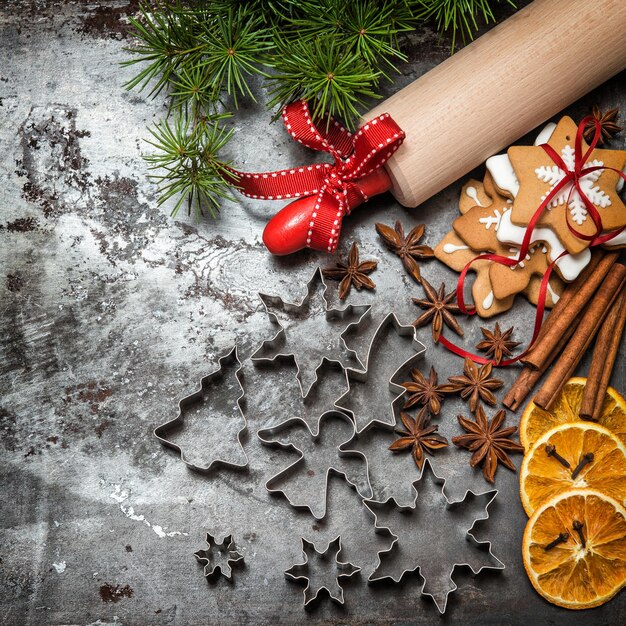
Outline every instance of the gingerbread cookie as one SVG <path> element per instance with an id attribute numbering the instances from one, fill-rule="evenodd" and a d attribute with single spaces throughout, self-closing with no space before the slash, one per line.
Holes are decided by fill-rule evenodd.
<path id="1" fill-rule="evenodd" d="M 476 273 L 476 277 L 472 286 L 472 298 L 479 316 L 485 318 L 491 317 L 508 310 L 513 306 L 514 296 L 500 300 L 495 297 L 489 276 L 491 262 L 487 260 L 478 260 L 471 265 L 470 270 Z M 459 272 L 473 259 L 479 254 L 470 248 L 455 232 L 451 230 L 434 249 L 435 257 L 452 269 Z"/>
<path id="2" fill-rule="evenodd" d="M 491 200 L 489 204 L 472 208 L 453 222 L 453 229 L 469 247 L 478 252 L 491 252 L 504 257 L 518 259 L 519 249 L 498 240 L 497 233 L 504 215 L 510 215 L 511 200 L 502 195 L 495 186 L 491 175 L 487 172 L 484 182 L 484 190 Z M 520 260 L 519 264 L 510 267 L 496 263 L 491 264 L 490 277 L 496 298 L 503 299 L 524 291 L 533 275 L 543 276 L 548 266 L 548 247 L 542 243 L 534 243 L 529 250 L 525 259 Z"/>
<path id="3" fill-rule="evenodd" d="M 548 194 L 564 177 L 565 173 L 540 146 L 512 146 L 507 153 L 519 185 L 514 197 L 511 219 L 514 224 L 523 226 L 528 224 L 537 209 Z M 598 211 L 605 230 L 612 230 L 626 225 L 626 209 L 617 192 L 620 176 L 616 170 L 621 171 L 626 164 L 626 151 L 595 148 L 585 163 L 585 167 L 614 168 L 596 170 L 583 175 L 578 182 L 582 190 Z M 538 226 L 551 228 L 570 253 L 577 254 L 588 247 L 589 242 L 575 236 L 568 227 L 568 222 L 580 233 L 591 237 L 595 232 L 596 228 L 577 189 L 570 182 L 557 193 L 539 219 Z M 565 116 L 559 122 L 547 141 L 571 171 L 574 167 L 577 126 L 571 118 Z M 582 141 L 583 155 L 588 149 L 588 144 Z"/>
<path id="4" fill-rule="evenodd" d="M 552 308 L 559 300 L 566 286 L 566 285 L 558 276 L 553 273 L 548 281 L 545 304 L 545 308 Z M 524 292 L 530 303 L 537 306 L 538 304 L 541 282 L 541 278 L 537 276 L 533 276 Z"/>
<path id="5" fill-rule="evenodd" d="M 491 204 L 492 200 L 482 182 L 472 179 L 470 179 L 462 188 L 459 200 L 459 210 L 461 214 L 465 214 L 474 207 L 477 206 L 483 207 Z"/>
<path id="6" fill-rule="evenodd" d="M 496 298 L 504 298 L 524 291 L 528 286 L 533 276 L 543 277 L 548 267 L 546 254 L 547 249 L 541 242 L 530 247 L 524 259 L 520 260 L 518 264 L 510 267 L 499 263 L 492 263 L 490 269 L 490 278 Z M 519 249 L 513 248 L 511 255 L 505 255 L 518 260 L 519 258 Z"/>

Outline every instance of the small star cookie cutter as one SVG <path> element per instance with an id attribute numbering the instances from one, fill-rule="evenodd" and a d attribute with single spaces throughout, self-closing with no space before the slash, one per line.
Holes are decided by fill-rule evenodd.
<path id="1" fill-rule="evenodd" d="M 489 519 L 489 507 L 497 497 L 498 491 L 494 490 L 477 494 L 471 490 L 467 490 L 462 500 L 450 501 L 445 493 L 446 480 L 435 474 L 429 459 L 426 458 L 421 478 L 413 482 L 415 497 L 413 505 L 409 507 L 399 507 L 392 497 L 383 502 L 370 500 L 364 502 L 364 506 L 374 517 L 375 531 L 392 535 L 393 541 L 389 548 L 378 553 L 378 565 L 368 579 L 368 584 L 386 579 L 398 584 L 405 575 L 418 570 L 424 582 L 420 589 L 421 595 L 432 598 L 441 616 L 446 612 L 448 596 L 458 588 L 453 578 L 456 567 L 468 567 L 475 576 L 485 569 L 504 570 L 506 566 L 492 553 L 491 541 L 479 541 L 473 533 L 477 522 Z M 437 556 L 429 559 L 425 556 L 413 567 L 404 567 L 398 576 L 391 574 L 376 575 L 378 571 L 383 565 L 383 555 L 395 554 L 407 561 L 406 554 L 401 553 L 404 545 L 396 532 L 388 526 L 379 524 L 379 517 L 383 515 L 381 511 L 391 508 L 397 513 L 396 519 L 403 521 L 410 530 L 404 532 L 416 532 L 417 528 L 422 529 L 422 524 L 417 523 L 420 517 L 426 517 L 430 508 L 428 504 L 420 506 L 420 492 L 415 485 L 422 485 L 427 475 L 431 477 L 432 486 L 441 485 L 440 494 L 445 502 L 445 511 L 451 511 L 472 505 L 467 502 L 469 494 L 475 498 L 488 497 L 486 504 L 477 508 L 483 511 L 483 515 L 474 517 L 470 527 L 465 530 L 465 539 L 478 550 L 471 551 L 474 556 L 486 552 L 486 562 L 475 568 L 469 557 L 465 560 L 459 560 L 456 556 L 451 559 L 452 563 L 446 563 L 444 568 L 450 567 L 449 571 L 442 571 L 437 579 L 440 584 L 445 581 L 448 586 L 444 592 L 426 591 L 431 577 L 423 572 L 426 567 L 437 567 L 442 561 L 441 550 L 437 547 Z M 455 556 L 464 544 L 459 541 L 455 547 Z M 462 521 L 456 524 L 465 528 L 466 522 Z M 416 542 L 406 542 L 414 546 Z M 425 491 L 428 498 L 428 487 Z M 400 523 L 396 527 L 397 533 L 399 527 Z"/>
<path id="2" fill-rule="evenodd" d="M 346 413 L 354 420 L 356 433 L 360 434 L 375 424 L 381 426 L 394 428 L 396 424 L 396 417 L 395 408 L 400 397 L 406 394 L 406 389 L 399 384 L 402 374 L 414 367 L 417 361 L 421 360 L 426 350 L 426 346 L 417 340 L 415 328 L 411 325 L 402 325 L 394 313 L 389 313 L 380 323 L 373 336 L 367 352 L 366 368 L 359 370 L 352 368 L 346 370 L 349 386 L 347 392 L 335 401 L 334 407 Z M 391 331 L 395 331 L 396 338 L 400 340 L 405 337 L 411 337 L 412 341 L 410 345 L 414 352 L 398 366 L 393 365 L 393 370 L 389 376 L 384 376 L 391 396 L 387 396 L 377 385 L 373 397 L 368 395 L 367 402 L 360 401 L 361 392 L 372 388 L 372 372 L 374 368 L 372 361 L 374 355 L 380 351 L 388 335 L 393 335 Z M 388 419 L 377 418 L 372 416 L 385 415 L 386 411 Z M 367 413 L 367 420 L 362 418 L 362 413 Z M 389 367 L 384 371 L 387 375 Z M 373 381 L 378 384 L 383 381 Z"/>
<path id="3" fill-rule="evenodd" d="M 219 578 L 220 574 L 229 581 L 232 581 L 232 569 L 231 564 L 237 564 L 243 562 L 244 556 L 238 551 L 234 541 L 230 534 L 225 537 L 221 543 L 217 543 L 214 536 L 207 532 L 206 537 L 207 548 L 193 553 L 198 562 L 203 565 L 203 573 L 205 577 L 209 582 L 213 582 Z M 216 558 L 217 554 L 221 557 L 218 563 Z"/>
<path id="4" fill-rule="evenodd" d="M 179 401 L 178 416 L 154 429 L 154 435 L 164 445 L 177 451 L 182 461 L 192 470 L 207 473 L 220 466 L 236 469 L 247 468 L 248 459 L 241 441 L 242 435 L 247 432 L 247 421 L 241 407 L 241 402 L 245 394 L 241 381 L 242 364 L 238 356 L 236 344 L 228 353 L 219 358 L 219 368 L 201 379 L 200 389 Z M 205 406 L 214 401 L 218 409 L 213 409 L 228 421 L 236 418 L 244 425 L 234 434 L 234 439 L 229 441 L 231 454 L 229 458 L 219 456 L 204 435 L 207 431 L 206 422 L 203 414 L 206 410 Z M 195 412 L 195 417 L 201 417 L 203 428 L 195 427 L 199 432 L 191 438 L 198 447 L 190 452 L 188 446 L 176 443 L 173 439 L 178 433 L 192 427 L 184 418 Z M 214 387 L 217 382 L 218 386 L 214 397 L 207 390 Z M 208 461 L 195 460 L 201 456 L 208 455 Z M 230 379 L 226 377 L 227 372 L 235 370 Z"/>
<path id="5" fill-rule="evenodd" d="M 250 358 L 253 363 L 264 362 L 274 363 L 279 359 L 290 358 L 296 363 L 296 375 L 302 397 L 306 396 L 318 379 L 318 371 L 325 361 L 338 364 L 347 370 L 346 360 L 353 360 L 361 369 L 365 369 L 356 352 L 350 349 L 346 344 L 344 336 L 352 328 L 358 325 L 371 309 L 371 305 L 347 305 L 344 309 L 329 308 L 325 295 L 328 288 L 323 278 L 322 269 L 318 267 L 307 284 L 306 294 L 300 303 L 285 302 L 282 297 L 258 293 L 268 315 L 279 327 L 278 332 L 270 339 L 263 342 Z M 324 347 L 328 350 L 328 346 L 324 346 L 324 342 L 320 340 L 320 359 L 314 369 L 315 375 L 312 381 L 303 382 L 303 373 L 309 369 L 302 366 L 294 350 L 283 350 L 289 343 L 289 338 L 286 328 L 272 308 L 280 309 L 293 314 L 293 317 L 301 316 L 301 311 L 309 307 L 312 302 L 317 280 L 323 289 L 321 296 L 324 308 L 318 312 L 323 312 L 327 322 L 342 321 L 351 317 L 356 317 L 355 321 L 350 322 L 339 334 L 339 345 L 343 354 L 328 356 L 324 355 Z M 273 352 L 273 356 L 257 356 L 267 349 Z"/>
<path id="6" fill-rule="evenodd" d="M 362 452 L 352 450 L 348 447 L 355 437 L 354 424 L 348 416 L 341 412 L 331 410 L 324 413 L 319 417 L 315 434 L 306 421 L 298 417 L 294 417 L 274 426 L 257 431 L 257 436 L 263 444 L 275 446 L 294 451 L 299 455 L 297 459 L 269 479 L 265 485 L 267 492 L 274 494 L 282 494 L 290 505 L 297 509 L 307 509 L 318 521 L 326 516 L 329 476 L 333 473 L 342 476 L 357 492 L 361 498 L 368 498 L 373 495 L 369 475 L 369 466 L 367 458 Z M 310 461 L 307 457 L 318 452 L 322 455 L 319 443 L 324 436 L 329 436 L 331 429 L 329 425 L 322 429 L 322 423 L 332 420 L 349 425 L 351 432 L 342 442 L 328 448 L 334 450 L 336 456 L 324 465 L 323 496 L 316 502 L 297 500 L 287 494 L 293 490 L 276 486 L 293 475 L 305 476 L 307 480 L 319 482 L 319 468 L 304 470 Z M 295 425 L 304 426 L 304 436 L 303 441 L 309 445 L 308 455 L 299 447 L 290 441 L 282 441 L 273 437 Z M 362 469 L 365 479 L 361 481 L 353 479 L 349 459 L 359 459 L 362 463 Z M 302 497 L 303 490 L 296 492 Z M 343 459 L 348 459 L 344 464 Z"/>
<path id="7" fill-rule="evenodd" d="M 339 583 L 339 579 L 348 578 L 359 572 L 362 569 L 348 562 L 339 561 L 339 554 L 341 550 L 341 537 L 337 536 L 334 540 L 330 541 L 325 550 L 319 551 L 314 543 L 301 538 L 302 550 L 305 559 L 303 563 L 294 565 L 285 572 L 285 576 L 294 581 L 306 581 L 306 586 L 303 592 L 303 605 L 305 609 L 317 598 L 322 590 L 326 590 L 330 598 L 339 604 L 344 605 L 344 589 Z M 326 570 L 333 568 L 332 578 L 334 584 L 330 584 L 326 581 L 316 585 L 312 585 L 318 578 L 310 573 L 314 563 L 319 566 L 323 565 Z M 331 573 L 327 570 L 326 574 Z"/>

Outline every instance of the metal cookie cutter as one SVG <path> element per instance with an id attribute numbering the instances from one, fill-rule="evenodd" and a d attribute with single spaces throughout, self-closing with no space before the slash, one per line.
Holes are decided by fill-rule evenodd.
<path id="1" fill-rule="evenodd" d="M 325 589 L 331 599 L 343 605 L 344 601 L 344 592 L 338 580 L 342 578 L 348 578 L 359 572 L 361 568 L 347 562 L 339 561 L 338 555 L 341 550 L 341 538 L 339 536 L 330 542 L 324 551 L 318 551 L 314 543 L 301 538 L 302 550 L 305 559 L 303 563 L 295 565 L 285 571 L 285 576 L 295 581 L 306 580 L 306 586 L 303 593 L 305 608 L 318 597 L 320 592 Z"/>
<path id="2" fill-rule="evenodd" d="M 317 429 L 317 434 L 313 434 L 304 420 L 300 418 L 292 418 L 274 427 L 258 431 L 257 435 L 262 443 L 296 451 L 300 457 L 266 482 L 266 490 L 271 493 L 282 493 L 292 507 L 308 509 L 316 519 L 321 520 L 326 516 L 328 480 L 331 472 L 343 476 L 348 483 L 355 488 L 362 498 L 372 497 L 367 458 L 362 453 L 346 448 L 354 438 L 354 424 L 345 414 L 330 410 L 320 416 Z M 288 437 L 280 439 L 276 438 L 284 431 L 289 431 Z M 293 430 L 295 426 L 299 427 L 298 431 Z"/>
<path id="3" fill-rule="evenodd" d="M 227 535 L 221 543 L 217 543 L 211 534 L 207 532 L 206 539 L 208 549 L 200 550 L 194 553 L 198 562 L 204 565 L 203 574 L 211 583 L 218 578 L 220 574 L 230 581 L 232 580 L 232 571 L 231 564 L 239 563 L 243 561 L 244 557 L 237 549 L 231 535 Z"/>
<path id="4" fill-rule="evenodd" d="M 498 494 L 496 490 L 477 495 L 468 489 L 462 501 L 450 502 L 444 492 L 445 480 L 435 474 L 428 459 L 426 460 L 421 478 L 413 483 L 416 494 L 413 507 L 401 508 L 390 504 L 390 499 L 385 502 L 368 501 L 363 504 L 374 516 L 376 530 L 390 533 L 395 538 L 389 549 L 379 552 L 378 566 L 367 581 L 372 582 L 388 578 L 397 583 L 408 573 L 418 570 L 424 582 L 420 590 L 421 594 L 432 598 L 441 614 L 445 612 L 448 597 L 457 587 L 452 578 L 456 567 L 468 566 L 475 575 L 486 569 L 502 570 L 506 566 L 492 553 L 491 542 L 479 542 L 472 532 L 477 521 L 489 518 L 488 508 Z M 442 542 L 429 541 L 424 533 L 425 528 L 436 529 L 439 536 L 446 535 L 446 540 Z M 400 568 L 386 566 L 394 558 L 402 564 Z M 453 527 L 450 537 L 446 532 L 446 525 Z M 488 498 L 487 504 L 480 504 L 480 499 Z M 440 506 L 443 497 L 445 507 Z"/>
<path id="5" fill-rule="evenodd" d="M 202 379 L 199 390 L 179 401 L 179 412 L 176 418 L 157 427 L 153 432 L 161 443 L 179 452 L 181 460 L 191 469 L 207 472 L 220 465 L 236 469 L 248 466 L 248 459 L 241 442 L 241 437 L 247 430 L 247 422 L 240 405 L 244 393 L 240 377 L 242 366 L 235 346 L 225 355 L 219 358 L 219 368 Z M 221 417 L 220 429 L 212 428 L 210 420 L 216 420 Z M 210 439 L 210 433 L 219 433 L 219 443 Z M 227 425 L 229 429 L 230 438 L 223 435 Z M 191 431 L 189 435 L 184 435 L 187 430 Z M 185 442 L 176 443 L 179 438 Z"/>
<path id="6" fill-rule="evenodd" d="M 373 424 L 395 427 L 396 421 L 394 406 L 399 397 L 407 392 L 399 383 L 402 379 L 402 375 L 414 366 L 416 361 L 421 358 L 427 348 L 415 338 L 415 328 L 411 325 L 401 325 L 395 314 L 390 313 L 381 321 L 371 341 L 368 351 L 366 369 L 360 370 L 347 368 L 349 390 L 334 403 L 336 408 L 349 414 L 354 419 L 356 432 L 360 433 Z M 384 352 L 390 342 L 395 339 L 395 349 L 390 349 L 393 358 L 385 358 Z M 410 337 L 410 341 L 405 342 L 404 337 Z M 387 386 L 389 393 L 384 390 Z M 398 365 L 400 358 L 402 362 Z"/>
<path id="7" fill-rule="evenodd" d="M 264 341 L 251 357 L 252 362 L 266 361 L 273 362 L 280 358 L 292 358 L 296 364 L 298 381 L 301 394 L 304 398 L 317 380 L 317 372 L 324 360 L 338 363 L 345 368 L 349 367 L 351 362 L 356 362 L 359 367 L 364 368 L 356 352 L 347 347 L 344 336 L 350 327 L 358 325 L 370 309 L 370 305 L 349 305 L 342 309 L 329 309 L 325 295 L 327 288 L 319 266 L 307 284 L 307 293 L 299 304 L 285 302 L 281 297 L 258 293 L 270 318 L 279 326 L 279 330 L 272 339 Z M 316 364 L 314 368 L 306 366 L 306 362 L 299 358 L 293 345 L 300 346 L 303 353 L 311 355 Z M 301 327 L 297 338 L 292 337 L 292 329 L 296 326 Z M 321 331 L 324 327 L 334 328 L 332 333 Z M 324 289 L 318 297 L 313 297 L 319 292 L 318 284 Z M 321 316 L 326 323 L 321 325 L 316 322 Z M 338 325 L 342 330 L 337 330 Z"/>

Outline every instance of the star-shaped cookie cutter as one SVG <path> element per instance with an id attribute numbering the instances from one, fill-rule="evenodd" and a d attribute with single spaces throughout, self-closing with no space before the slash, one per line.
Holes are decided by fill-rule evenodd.
<path id="1" fill-rule="evenodd" d="M 356 433 L 361 433 L 375 424 L 393 429 L 396 425 L 395 408 L 398 403 L 399 398 L 406 394 L 406 389 L 398 383 L 403 372 L 412 368 L 424 355 L 426 348 L 416 337 L 416 329 L 411 325 L 402 325 L 394 313 L 389 313 L 380 323 L 375 332 L 369 345 L 365 368 L 360 370 L 352 368 L 346 368 L 349 387 L 345 394 L 335 401 L 334 407 L 346 413 L 354 420 Z M 370 419 L 364 424 L 360 424 L 359 416 L 350 406 L 350 400 L 362 384 L 367 384 L 372 367 L 371 359 L 374 353 L 379 349 L 379 345 L 390 327 L 394 329 L 398 337 L 411 337 L 415 353 L 399 365 L 393 372 L 388 380 L 388 389 L 394 396 L 384 400 L 383 403 L 388 405 L 388 419 Z M 371 413 L 379 415 L 383 413 L 378 405 Z M 377 391 L 382 393 L 382 389 Z"/>
<path id="2" fill-rule="evenodd" d="M 219 368 L 201 379 L 200 388 L 192 394 L 180 400 L 178 415 L 173 419 L 161 425 L 154 429 L 154 435 L 162 444 L 175 450 L 179 453 L 182 461 L 191 469 L 202 472 L 209 472 L 216 467 L 221 466 L 237 469 L 246 468 L 249 462 L 241 441 L 242 436 L 247 430 L 247 421 L 241 407 L 241 401 L 245 394 L 241 381 L 242 364 L 238 356 L 236 344 L 228 353 L 219 358 Z M 229 459 L 217 457 L 211 459 L 207 465 L 200 465 L 188 460 L 182 447 L 168 438 L 169 433 L 180 428 L 185 422 L 185 414 L 188 408 L 193 406 L 199 402 L 203 402 L 206 394 L 205 389 L 211 384 L 223 378 L 225 369 L 236 366 L 235 379 L 239 388 L 239 395 L 235 398 L 228 398 L 228 402 L 233 404 L 227 408 L 243 421 L 243 425 L 237 434 L 237 443 L 244 462 L 240 463 Z"/>
<path id="3" fill-rule="evenodd" d="M 504 570 L 505 566 L 493 553 L 490 541 L 479 541 L 472 532 L 478 521 L 489 519 L 489 507 L 494 501 L 498 494 L 498 490 L 492 490 L 478 494 L 471 490 L 466 490 L 464 497 L 458 501 L 450 501 L 445 493 L 445 486 L 446 480 L 435 474 L 429 459 L 426 459 L 421 477 L 413 483 L 415 494 L 413 506 L 409 507 L 399 507 L 393 498 L 382 501 L 369 500 L 364 502 L 364 506 L 374 517 L 376 532 L 392 535 L 393 541 L 389 548 L 378 553 L 378 563 L 375 570 L 368 579 L 368 583 L 384 580 L 390 580 L 398 584 L 406 574 L 419 570 L 424 581 L 420 589 L 420 594 L 432 599 L 441 615 L 445 613 L 449 595 L 458 588 L 453 579 L 454 570 L 458 567 L 468 567 L 475 576 L 485 569 Z M 466 530 L 466 539 L 486 553 L 489 558 L 497 564 L 489 565 L 484 564 L 476 568 L 468 561 L 455 562 L 451 564 L 448 579 L 450 586 L 443 596 L 438 597 L 433 593 L 423 591 L 428 584 L 428 577 L 423 574 L 422 565 L 418 564 L 411 568 L 405 567 L 398 576 L 388 575 L 376 575 L 377 570 L 382 566 L 381 555 L 390 554 L 400 546 L 400 539 L 390 527 L 379 524 L 379 516 L 374 509 L 383 509 L 392 506 L 396 511 L 412 514 L 419 511 L 419 493 L 416 486 L 424 480 L 427 474 L 431 474 L 433 483 L 441 486 L 441 495 L 445 502 L 445 510 L 459 506 L 463 506 L 466 502 L 468 495 L 475 497 L 486 496 L 490 498 L 483 507 L 485 516 L 475 518 L 470 528 Z"/>
<path id="4" fill-rule="evenodd" d="M 325 550 L 319 551 L 313 543 L 301 537 L 302 551 L 305 559 L 303 563 L 294 565 L 285 572 L 285 576 L 295 581 L 306 581 L 306 586 L 303 592 L 303 605 L 306 609 L 319 595 L 322 590 L 326 590 L 330 598 L 339 604 L 344 605 L 344 591 L 338 581 L 343 578 L 348 578 L 359 572 L 362 569 L 348 562 L 339 561 L 339 554 L 341 550 L 341 537 L 339 536 L 330 542 Z M 334 586 L 326 582 L 311 590 L 312 577 L 310 573 L 312 562 L 311 557 L 315 557 L 315 562 L 326 561 L 329 557 L 332 561 L 327 561 L 325 565 L 334 565 L 335 569 L 334 580 Z"/>
<path id="5" fill-rule="evenodd" d="M 357 316 L 356 321 L 350 322 L 339 335 L 340 346 L 349 359 L 353 359 L 361 369 L 365 368 L 355 351 L 350 349 L 346 344 L 344 336 L 350 329 L 358 325 L 371 309 L 371 305 L 349 305 L 342 309 L 329 308 L 325 295 L 328 288 L 324 280 L 322 270 L 318 267 L 307 284 L 307 292 L 300 303 L 293 303 L 285 302 L 282 297 L 260 293 L 258 294 L 262 301 L 268 315 L 279 327 L 278 332 L 270 339 L 263 342 L 250 358 L 253 363 L 260 362 L 275 362 L 279 359 L 286 358 L 292 358 L 296 365 L 296 374 L 302 397 L 306 396 L 318 379 L 318 371 L 325 361 L 339 364 L 342 368 L 347 369 L 345 359 L 322 356 L 315 368 L 315 377 L 305 390 L 302 379 L 302 368 L 299 360 L 295 352 L 281 350 L 288 341 L 287 333 L 285 328 L 271 307 L 281 308 L 285 311 L 298 314 L 310 304 L 316 282 L 320 281 L 323 288 L 322 296 L 326 321 L 341 321 L 347 318 Z M 269 357 L 258 356 L 264 349 L 269 349 L 275 352 L 273 356 Z"/>
<path id="6" fill-rule="evenodd" d="M 221 543 L 217 543 L 214 536 L 207 532 L 206 537 L 207 548 L 193 553 L 198 562 L 203 565 L 203 573 L 207 580 L 212 581 L 216 580 L 220 574 L 230 581 L 232 580 L 232 569 L 231 564 L 236 564 L 243 561 L 244 557 L 238 550 L 230 534 L 225 537 Z M 214 557 L 217 552 L 224 557 L 220 563 L 214 563 Z"/>

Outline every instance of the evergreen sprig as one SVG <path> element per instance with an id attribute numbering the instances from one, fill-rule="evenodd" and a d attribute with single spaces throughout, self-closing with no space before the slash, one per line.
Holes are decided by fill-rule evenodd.
<path id="1" fill-rule="evenodd" d="M 277 40 L 276 45 L 278 54 L 274 62 L 275 74 L 270 75 L 269 80 L 275 85 L 270 91 L 270 107 L 278 106 L 278 114 L 284 105 L 297 99 L 304 99 L 312 102 L 312 114 L 315 119 L 321 119 L 325 114 L 351 122 L 359 117 L 359 108 L 366 98 L 378 98 L 373 88 L 382 72 L 372 70 L 361 56 L 354 52 L 347 54 L 345 48 L 336 42 L 332 35 L 324 35 L 311 40 L 303 39 L 286 43 Z"/>
<path id="2" fill-rule="evenodd" d="M 457 35 L 460 34 L 463 41 L 472 40 L 474 33 L 479 27 L 478 19 L 480 16 L 485 23 L 496 22 L 491 6 L 500 2 L 500 0 L 418 0 L 414 3 L 416 20 L 434 21 L 438 30 L 441 34 L 446 33 L 451 33 L 451 50 L 455 51 Z M 504 0 L 515 9 L 514 0 Z"/>
<path id="3" fill-rule="evenodd" d="M 464 40 L 472 37 L 480 19 L 493 22 L 492 4 L 506 1 L 514 7 L 513 0 L 246 0 L 146 0 L 139 8 L 138 18 L 131 18 L 136 43 L 127 49 L 133 56 L 122 65 L 142 67 L 126 84 L 127 89 L 147 90 L 151 98 L 161 94 L 168 102 L 167 117 L 150 128 L 149 143 L 155 152 L 146 156 L 151 178 L 157 182 L 158 204 L 177 198 L 172 214 L 176 214 L 186 200 L 189 213 L 194 207 L 199 217 L 206 211 L 214 217 L 234 180 L 219 154 L 233 134 L 224 125 L 229 115 L 218 112 L 237 108 L 241 99 L 255 99 L 257 85 L 264 82 L 269 92 L 269 107 L 278 115 L 285 104 L 301 97 L 310 101 L 313 117 L 337 116 L 349 127 L 354 127 L 366 106 L 376 99 L 380 78 L 392 79 L 390 72 L 407 59 L 402 50 L 402 36 L 430 20 L 441 34 L 451 32 L 452 51 L 459 32 Z"/>
<path id="4" fill-rule="evenodd" d="M 218 123 L 226 118 L 227 114 L 202 117 L 192 126 L 191 118 L 178 112 L 173 117 L 173 121 L 166 119 L 149 128 L 151 138 L 145 140 L 157 151 L 144 157 L 150 165 L 149 169 L 161 172 L 148 175 L 158 184 L 158 206 L 176 195 L 178 199 L 170 215 L 175 216 L 186 199 L 189 213 L 194 205 L 199 219 L 205 208 L 213 218 L 219 212 L 220 200 L 230 198 L 229 191 L 230 184 L 225 177 L 227 164 L 220 159 L 219 153 L 232 136 L 233 130 L 227 131 Z"/>

